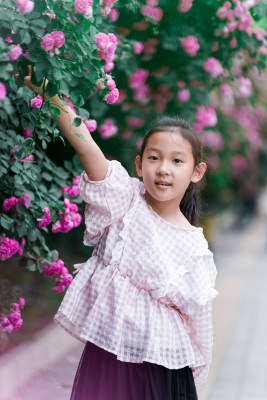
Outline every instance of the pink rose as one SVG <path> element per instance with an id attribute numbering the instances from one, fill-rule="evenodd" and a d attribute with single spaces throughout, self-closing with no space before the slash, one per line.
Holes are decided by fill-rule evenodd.
<path id="1" fill-rule="evenodd" d="M 23 129 L 22 132 L 22 136 L 24 136 L 26 138 L 30 137 L 32 135 L 33 131 L 28 129 Z"/>
<path id="2" fill-rule="evenodd" d="M 97 123 L 96 120 L 92 119 L 88 120 L 85 123 L 86 127 L 88 128 L 89 132 L 93 132 L 95 131 L 97 127 Z"/>
<path id="3" fill-rule="evenodd" d="M 145 122 L 144 119 L 137 117 L 128 117 L 126 118 L 127 124 L 128 126 L 132 128 L 139 129 L 143 127 Z"/>
<path id="4" fill-rule="evenodd" d="M 112 9 L 110 13 L 109 12 L 109 17 L 111 20 L 111 21 L 115 22 L 117 21 L 119 17 L 119 13 L 117 9 Z"/>
<path id="5" fill-rule="evenodd" d="M 13 46 L 10 53 L 7 54 L 10 61 L 14 61 L 18 59 L 21 54 L 23 54 L 22 48 L 21 48 L 20 44 Z"/>
<path id="6" fill-rule="evenodd" d="M 3 100 L 6 96 L 6 90 L 5 86 L 1 81 L 0 84 L 0 100 Z"/>
<path id="7" fill-rule="evenodd" d="M 111 119 L 106 119 L 102 125 L 98 128 L 100 134 L 102 138 L 102 139 L 106 139 L 113 136 L 117 133 L 118 128 L 117 127 L 113 122 Z"/>
<path id="8" fill-rule="evenodd" d="M 25 299 L 21 297 L 19 299 L 19 305 L 20 307 L 24 307 L 25 303 Z"/>
<path id="9" fill-rule="evenodd" d="M 135 88 L 144 85 L 145 82 L 148 76 L 148 71 L 144 69 L 138 69 L 137 71 L 128 78 L 130 88 Z"/>
<path id="10" fill-rule="evenodd" d="M 179 12 L 185 13 L 187 12 L 192 8 L 193 4 L 193 0 L 181 0 L 177 8 Z"/>
<path id="11" fill-rule="evenodd" d="M 177 95 L 177 99 L 181 102 L 185 102 L 189 100 L 191 96 L 190 91 L 187 89 L 183 89 L 179 91 Z"/>
<path id="12" fill-rule="evenodd" d="M 112 104 L 116 102 L 116 101 L 119 97 L 119 90 L 116 88 L 112 90 L 109 94 L 105 96 L 104 100 L 105 100 L 107 104 Z"/>
<path id="13" fill-rule="evenodd" d="M 40 108 L 43 102 L 43 98 L 39 95 L 38 96 L 33 98 L 30 103 L 32 108 Z"/>
<path id="14" fill-rule="evenodd" d="M 55 287 L 54 286 L 53 291 L 56 293 L 60 293 L 64 291 L 65 290 L 65 286 L 63 285 L 59 285 Z"/>
<path id="15" fill-rule="evenodd" d="M 61 31 L 55 31 L 51 33 L 52 36 L 54 40 L 54 46 L 58 48 L 61 48 L 65 42 L 65 36 L 63 32 Z"/>
<path id="16" fill-rule="evenodd" d="M 239 155 L 232 157 L 231 163 L 232 167 L 240 172 L 245 170 L 247 166 L 247 161 L 243 156 Z"/>
<path id="17" fill-rule="evenodd" d="M 194 36 L 189 36 L 189 37 L 181 39 L 181 44 L 185 52 L 191 56 L 191 57 L 195 56 L 200 48 L 197 38 Z"/>
<path id="18" fill-rule="evenodd" d="M 95 40 L 96 46 L 100 48 L 100 49 L 104 49 L 107 48 L 108 44 L 110 43 L 110 39 L 109 39 L 108 35 L 102 32 L 101 32 L 95 36 Z"/>
<path id="19" fill-rule="evenodd" d="M 103 68 L 104 72 L 106 73 L 110 72 L 114 69 L 115 65 L 113 62 L 107 62 Z"/>
<path id="20" fill-rule="evenodd" d="M 14 2 L 17 8 L 18 7 L 25 7 L 29 0 L 14 0 Z"/>
<path id="21" fill-rule="evenodd" d="M 24 5 L 25 6 L 19 7 L 18 6 L 17 11 L 22 15 L 24 15 L 32 11 L 34 7 L 34 2 L 30 0 Z"/>
<path id="22" fill-rule="evenodd" d="M 198 130 L 202 130 L 205 127 L 212 127 L 216 125 L 217 123 L 217 116 L 215 110 L 210 106 L 201 106 L 198 110 L 196 114 L 196 119 L 198 124 L 194 127 Z"/>
<path id="23" fill-rule="evenodd" d="M 89 1 L 87 0 L 75 0 L 74 5 L 75 11 L 78 13 L 85 13 L 89 6 Z"/>
<path id="24" fill-rule="evenodd" d="M 203 146 L 210 149 L 215 152 L 219 151 L 223 149 L 223 140 L 222 136 L 219 132 L 209 131 L 203 131 L 199 137 L 200 137 L 200 140 Z"/>
<path id="25" fill-rule="evenodd" d="M 203 67 L 205 71 L 210 73 L 210 75 L 214 78 L 222 74 L 223 72 L 223 68 L 220 63 L 216 58 L 212 57 L 209 57 L 204 64 L 204 67 Z"/>
<path id="26" fill-rule="evenodd" d="M 134 54 L 138 55 L 143 51 L 144 47 L 143 43 L 138 41 L 137 40 L 134 44 L 133 49 Z"/>
<path id="27" fill-rule="evenodd" d="M 115 82 L 110 75 L 106 74 L 107 81 L 107 85 L 108 89 L 112 91 L 114 88 L 115 90 L 116 84 Z"/>
<path id="28" fill-rule="evenodd" d="M 223 20 L 227 19 L 228 15 L 228 10 L 227 8 L 223 6 L 224 7 L 219 8 L 216 13 L 217 17 L 221 20 Z"/>
<path id="29" fill-rule="evenodd" d="M 42 38 L 40 46 L 46 51 L 48 51 L 54 48 L 55 44 L 55 41 L 53 36 L 51 35 L 53 34 L 47 34 Z"/>
<path id="30" fill-rule="evenodd" d="M 247 97 L 251 96 L 253 91 L 252 84 L 251 80 L 248 78 L 242 76 L 237 79 L 238 85 L 238 92 L 241 97 Z"/>

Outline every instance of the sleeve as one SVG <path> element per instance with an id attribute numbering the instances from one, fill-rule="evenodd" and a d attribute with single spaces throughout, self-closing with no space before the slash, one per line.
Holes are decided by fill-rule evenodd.
<path id="1" fill-rule="evenodd" d="M 182 314 L 186 322 L 186 328 L 196 355 L 196 366 L 192 367 L 196 388 L 198 389 L 206 382 L 208 375 L 212 357 L 213 337 L 212 310 L 212 301 L 218 293 L 214 287 L 217 272 L 212 253 L 208 249 L 200 256 L 193 257 L 191 261 L 191 268 L 189 272 L 184 274 L 184 278 L 181 282 L 179 293 L 172 299 L 174 304 Z"/>
<path id="2" fill-rule="evenodd" d="M 163 303 L 175 308 L 180 314 L 193 347 L 196 360 L 196 365 L 191 368 L 194 376 L 196 387 L 199 388 L 206 382 L 211 361 L 213 341 L 212 310 L 212 300 L 218 293 L 214 287 L 217 271 L 214 263 L 213 256 L 209 249 L 204 249 L 201 253 L 192 257 L 189 262 L 179 268 L 176 276 L 168 286 L 153 292 L 153 297 L 157 298 Z"/>
<path id="3" fill-rule="evenodd" d="M 187 327 L 190 338 L 193 346 L 201 353 L 202 359 L 201 365 L 193 366 L 192 369 L 193 374 L 195 383 L 197 390 L 207 381 L 209 371 L 212 357 L 213 337 L 212 312 L 212 301 L 208 301 L 205 305 L 199 307 L 197 311 L 193 314 L 189 316 L 185 316 L 187 323 Z"/>
<path id="4" fill-rule="evenodd" d="M 81 198 L 86 202 L 85 211 L 85 221 L 86 229 L 84 235 L 84 245 L 95 246 L 102 235 L 106 227 L 122 218 L 130 206 L 134 193 L 133 180 L 122 165 L 117 160 L 109 161 L 108 171 L 103 181 L 91 181 L 85 171 L 81 175 L 80 181 L 78 186 Z"/>

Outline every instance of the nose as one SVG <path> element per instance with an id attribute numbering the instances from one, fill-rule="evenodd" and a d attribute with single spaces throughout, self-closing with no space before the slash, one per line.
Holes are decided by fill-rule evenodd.
<path id="1" fill-rule="evenodd" d="M 166 160 L 162 160 L 159 165 L 157 170 L 157 174 L 162 175 L 160 176 L 169 175 L 170 171 L 169 170 L 168 161 Z"/>

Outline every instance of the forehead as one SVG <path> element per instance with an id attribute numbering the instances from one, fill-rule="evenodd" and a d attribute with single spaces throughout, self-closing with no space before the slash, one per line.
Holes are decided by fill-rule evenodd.
<path id="1" fill-rule="evenodd" d="M 173 152 L 174 151 L 182 151 L 186 153 L 187 154 L 192 154 L 192 147 L 190 142 L 183 137 L 179 131 L 172 132 L 164 131 L 163 132 L 159 132 L 155 133 L 151 136 L 150 136 L 146 145 L 145 151 L 149 149 L 150 147 L 157 148 L 161 150 L 165 149 Z"/>

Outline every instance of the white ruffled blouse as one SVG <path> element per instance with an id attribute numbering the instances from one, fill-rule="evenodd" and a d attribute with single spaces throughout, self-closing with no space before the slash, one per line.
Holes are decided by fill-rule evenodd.
<path id="1" fill-rule="evenodd" d="M 204 237 L 202 228 L 194 227 L 184 228 L 175 226 L 163 219 L 149 206 L 144 197 L 145 187 L 139 179 L 130 177 L 127 172 L 117 160 L 109 161 L 108 173 L 103 181 L 91 181 L 83 171 L 79 184 L 80 195 L 86 203 L 84 245 L 94 246 L 93 256 L 83 263 L 75 265 L 78 273 L 67 291 L 54 320 L 72 335 L 83 342 L 89 341 L 104 349 L 117 355 L 118 360 L 137 363 L 145 361 L 162 365 L 170 369 L 176 369 L 191 366 L 197 389 L 206 381 L 211 360 L 213 336 L 212 331 L 212 299 L 218 294 L 214 287 L 216 272 L 213 256 Z"/>

